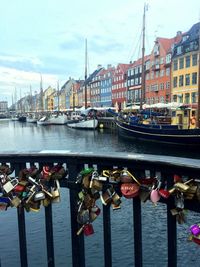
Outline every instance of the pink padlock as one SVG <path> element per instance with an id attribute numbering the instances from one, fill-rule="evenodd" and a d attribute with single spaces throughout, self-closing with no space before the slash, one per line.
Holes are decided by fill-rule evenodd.
<path id="1" fill-rule="evenodd" d="M 200 229 L 199 225 L 195 224 L 191 226 L 190 229 L 191 233 L 195 236 L 196 236 L 200 235 Z"/>
<path id="2" fill-rule="evenodd" d="M 159 201 L 161 196 L 160 195 L 158 191 L 158 189 L 153 189 L 150 194 L 150 200 L 155 204 Z"/>

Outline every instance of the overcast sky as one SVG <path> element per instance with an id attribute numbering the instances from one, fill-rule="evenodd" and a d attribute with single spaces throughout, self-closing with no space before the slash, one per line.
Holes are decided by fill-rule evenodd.
<path id="1" fill-rule="evenodd" d="M 100 1 L 89 0 L 1 0 L 0 19 L 0 101 L 8 100 L 10 105 L 16 87 L 17 92 L 17 97 L 24 96 L 30 92 L 30 85 L 32 88 L 32 92 L 39 91 L 40 81 L 40 75 L 42 75 L 43 81 L 43 88 L 45 89 L 50 85 L 55 88 L 58 80 L 61 86 L 70 77 L 76 79 L 84 79 L 85 57 L 85 40 L 87 37 L 88 49 L 88 74 L 95 70 L 97 65 L 100 64 L 106 67 L 108 63 L 116 66 L 119 63 L 129 63 L 129 61 L 141 57 L 141 42 L 142 20 L 144 2 L 139 0 L 102 0 Z M 171 38 L 175 36 L 177 31 L 188 31 L 192 26 L 200 20 L 200 0 L 191 0 L 187 3 L 182 0 L 170 0 L 166 1 L 158 0 L 149 0 L 146 15 L 146 54 L 150 52 L 153 46 L 156 37 L 162 37 Z"/>

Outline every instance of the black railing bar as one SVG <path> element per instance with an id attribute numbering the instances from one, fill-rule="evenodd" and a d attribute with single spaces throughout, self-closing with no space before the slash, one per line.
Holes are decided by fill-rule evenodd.
<path id="1" fill-rule="evenodd" d="M 168 267 L 176 267 L 177 265 L 177 227 L 176 216 L 173 216 L 171 212 L 171 209 L 175 208 L 174 200 L 173 198 L 169 198 L 169 199 L 167 202 L 167 230 L 168 248 Z M 174 182 L 174 177 L 172 173 L 170 177 L 168 175 L 166 182 L 167 180 L 167 189 L 171 188 L 172 187 Z M 165 175 L 166 174 L 163 174 L 163 178 Z"/>
<path id="2" fill-rule="evenodd" d="M 20 251 L 20 255 L 21 267 L 26 267 L 28 266 L 27 253 L 26 233 L 25 220 L 24 208 L 23 207 L 19 207 L 17 208 L 18 222 L 18 227 L 19 239 Z"/>
<path id="3" fill-rule="evenodd" d="M 143 262 L 142 244 L 142 228 L 141 209 L 141 202 L 139 198 L 134 198 L 133 201 L 133 216 L 134 234 L 134 253 L 135 263 L 135 267 L 142 267 Z"/>
<path id="4" fill-rule="evenodd" d="M 70 204 L 71 224 L 71 230 L 72 250 L 72 261 L 73 267 L 85 267 L 85 251 L 84 238 L 83 234 L 77 235 L 80 226 L 77 221 L 77 194 L 78 192 L 74 190 L 70 190 Z M 83 166 L 78 163 L 76 159 L 72 161 L 67 163 L 68 169 L 70 176 L 69 175 L 71 181 L 75 182 L 79 172 L 83 167 Z"/>
<path id="5" fill-rule="evenodd" d="M 112 246 L 111 241 L 112 243 L 111 234 L 111 228 L 110 211 L 110 205 L 103 205 L 103 225 L 104 243 L 104 266 L 107 267 L 112 267 Z"/>
<path id="6" fill-rule="evenodd" d="M 46 236 L 47 254 L 47 259 L 48 267 L 53 267 L 55 266 L 54 253 L 54 246 L 53 229 L 52 212 L 52 206 L 51 204 L 46 207 L 45 208 L 45 220 Z"/>
<path id="7" fill-rule="evenodd" d="M 26 267 L 28 266 L 27 249 L 26 232 L 25 218 L 24 209 L 23 207 L 19 207 L 17 208 L 18 224 L 19 241 L 20 251 L 20 255 L 21 267 Z M 19 172 L 25 165 L 24 161 L 23 163 L 19 164 L 14 164 L 15 175 L 18 176 Z"/>
<path id="8" fill-rule="evenodd" d="M 86 159 L 89 159 L 89 162 L 93 162 L 93 164 L 97 164 L 100 162 L 106 162 L 106 163 L 115 161 L 117 166 L 119 162 L 136 162 L 139 166 L 142 164 L 153 166 L 157 166 L 157 167 L 165 165 L 169 167 L 173 167 L 175 168 L 180 167 L 184 169 L 190 168 L 194 170 L 200 170 L 200 160 L 196 159 L 182 158 L 176 157 L 164 156 L 148 154 L 129 154 L 117 152 L 114 155 L 110 153 L 103 154 L 89 153 L 68 153 L 70 152 L 62 153 L 58 153 L 57 150 L 54 154 L 50 153 L 43 153 L 37 152 L 27 153 L 15 153 L 9 154 L 9 152 L 2 154 L 0 154 L 0 159 L 5 160 L 13 161 L 17 162 L 21 159 L 29 157 L 29 159 L 33 158 L 37 158 L 38 161 L 44 161 L 44 158 L 48 158 L 48 161 L 52 161 L 53 158 L 59 161 L 63 161 L 67 159 L 72 159 L 70 160 L 77 159 L 81 163 L 86 162 Z"/>

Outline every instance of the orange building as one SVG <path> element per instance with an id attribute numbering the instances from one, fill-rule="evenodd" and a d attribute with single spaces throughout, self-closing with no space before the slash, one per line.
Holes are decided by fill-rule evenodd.
<path id="1" fill-rule="evenodd" d="M 162 103 L 166 103 L 171 102 L 171 60 L 173 45 L 180 41 L 181 37 L 181 32 L 178 32 L 176 37 L 170 39 L 166 38 L 156 38 L 156 40 L 150 56 L 149 68 L 146 69 L 145 82 L 145 99 L 147 104 Z"/>

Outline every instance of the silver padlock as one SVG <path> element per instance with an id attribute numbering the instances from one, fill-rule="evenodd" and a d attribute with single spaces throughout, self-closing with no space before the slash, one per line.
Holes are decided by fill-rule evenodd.
<path id="1" fill-rule="evenodd" d="M 6 193 L 10 193 L 18 184 L 18 180 L 19 179 L 15 178 L 9 181 L 3 185 L 3 188 Z"/>

